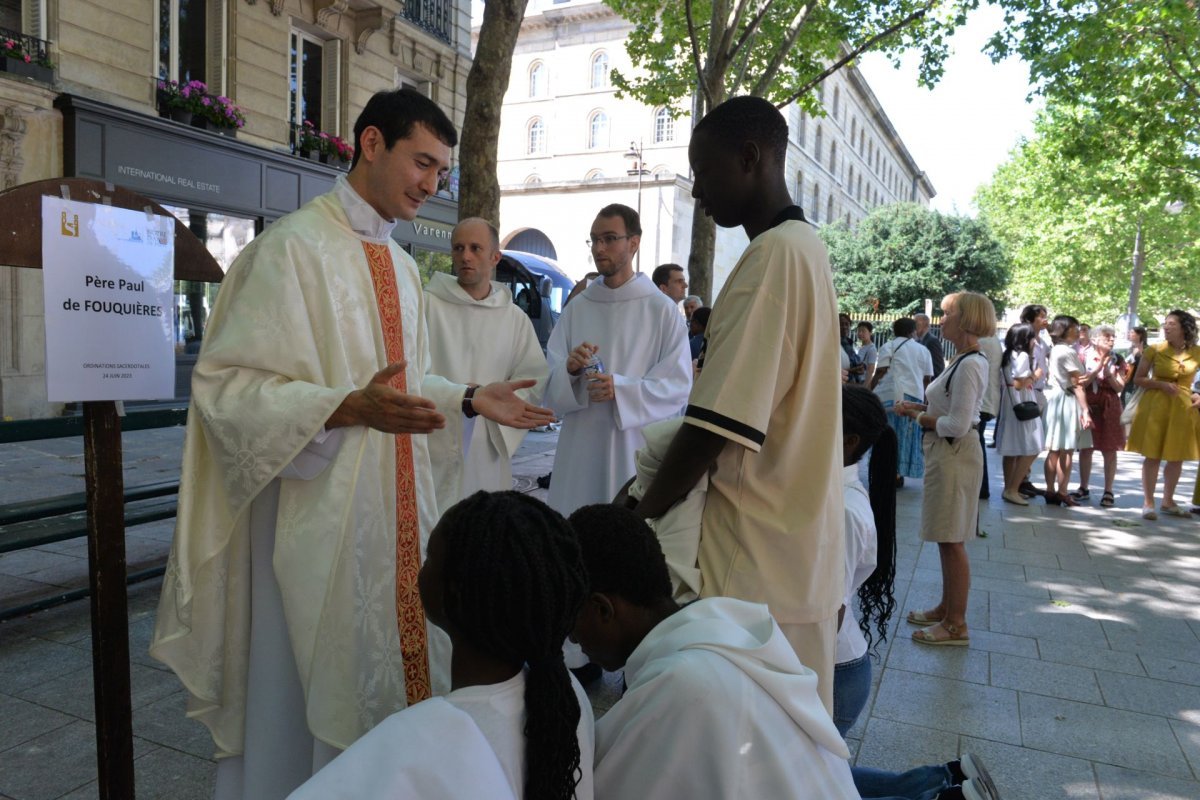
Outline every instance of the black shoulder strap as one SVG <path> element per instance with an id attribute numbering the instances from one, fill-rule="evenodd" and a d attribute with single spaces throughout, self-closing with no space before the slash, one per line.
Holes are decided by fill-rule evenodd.
<path id="1" fill-rule="evenodd" d="M 975 350 L 961 355 L 955 359 L 953 363 L 949 369 L 949 373 L 946 378 L 944 388 L 945 394 L 949 396 L 953 376 L 959 365 L 968 357 L 972 355 L 978 355 L 987 358 L 980 350 Z"/>

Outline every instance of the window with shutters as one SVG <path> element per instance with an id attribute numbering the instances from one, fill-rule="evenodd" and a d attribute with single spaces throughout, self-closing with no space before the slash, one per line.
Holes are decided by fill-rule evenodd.
<path id="1" fill-rule="evenodd" d="M 339 104 L 341 41 L 337 39 L 322 40 L 304 31 L 292 29 L 290 38 L 289 61 L 289 118 L 293 126 L 299 127 L 307 120 L 319 130 L 336 134 L 340 131 Z"/>
<path id="2" fill-rule="evenodd" d="M 206 47 L 209 37 L 208 25 L 210 0 L 158 0 L 158 77 L 183 82 L 196 80 L 209 82 L 206 55 Z"/>
<path id="3" fill-rule="evenodd" d="M 0 28 L 15 32 L 23 32 L 22 5 L 22 0 L 0 0 Z"/>

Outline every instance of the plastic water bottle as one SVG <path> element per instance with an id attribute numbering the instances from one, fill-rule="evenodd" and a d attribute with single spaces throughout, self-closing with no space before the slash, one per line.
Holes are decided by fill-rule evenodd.
<path id="1" fill-rule="evenodd" d="M 603 374 L 605 370 L 602 360 L 597 354 L 593 353 L 582 371 L 582 375 L 589 376 Z M 591 380 L 590 376 L 588 379 Z"/>

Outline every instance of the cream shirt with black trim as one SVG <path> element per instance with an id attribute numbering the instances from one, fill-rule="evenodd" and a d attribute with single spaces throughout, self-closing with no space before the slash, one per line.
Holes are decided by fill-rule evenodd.
<path id="1" fill-rule="evenodd" d="M 836 614 L 842 602 L 844 546 L 842 483 L 841 386 L 838 360 L 830 355 L 840 350 L 836 300 L 827 253 L 811 225 L 791 216 L 755 238 L 736 265 L 711 312 L 704 366 L 690 397 L 685 422 L 729 439 L 712 472 L 703 518 L 699 562 L 703 577 L 703 596 L 728 596 L 768 604 L 773 615 L 782 625 L 820 621 Z"/>

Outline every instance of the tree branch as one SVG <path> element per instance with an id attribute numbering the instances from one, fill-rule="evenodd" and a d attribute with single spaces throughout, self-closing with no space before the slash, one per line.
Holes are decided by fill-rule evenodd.
<path id="1" fill-rule="evenodd" d="M 693 0 L 684 0 L 686 20 L 692 52 L 693 60 L 697 75 L 697 83 L 704 98 L 707 109 L 712 107 L 712 99 L 708 88 L 700 58 L 692 9 Z"/>
<path id="2" fill-rule="evenodd" d="M 748 68 L 750 54 L 752 53 L 753 39 L 751 39 L 749 44 L 740 52 L 738 59 L 739 63 L 736 72 L 736 76 L 733 82 L 727 82 L 727 95 L 731 96 L 737 94 L 745 79 L 746 72 Z"/>
<path id="3" fill-rule="evenodd" d="M 1179 82 L 1184 92 L 1200 102 L 1200 95 L 1194 82 L 1190 77 L 1185 77 L 1172 62 L 1171 55 L 1176 53 L 1173 37 L 1165 32 L 1158 32 L 1167 52 L 1163 62 L 1167 69 Z M 1197 67 L 1185 49 L 1177 54 L 1185 61 L 1195 74 Z"/>
<path id="4" fill-rule="evenodd" d="M 805 23 L 810 17 L 811 6 L 805 5 L 797 14 L 788 33 L 765 70 L 749 93 L 756 96 L 764 96 L 777 75 L 788 54 L 793 47 Z"/>
<path id="5" fill-rule="evenodd" d="M 815 86 L 882 40 L 894 34 L 925 16 L 936 3 L 931 3 L 922 8 L 917 10 L 898 22 L 870 38 L 824 70 L 785 100 L 776 104 L 776 108 L 782 108 L 800 98 Z"/>
<path id="6" fill-rule="evenodd" d="M 746 43 L 758 30 L 766 14 L 774 4 L 775 0 L 768 0 L 758 11 L 748 24 L 746 29 L 739 38 L 737 43 L 733 45 L 729 51 L 728 55 L 731 60 Z M 740 26 L 740 20 L 746 3 L 743 1 L 739 7 L 736 22 Z M 731 37 L 732 33 L 736 31 L 736 27 L 731 27 L 727 34 L 727 38 Z M 728 41 L 722 44 L 728 45 Z"/>

